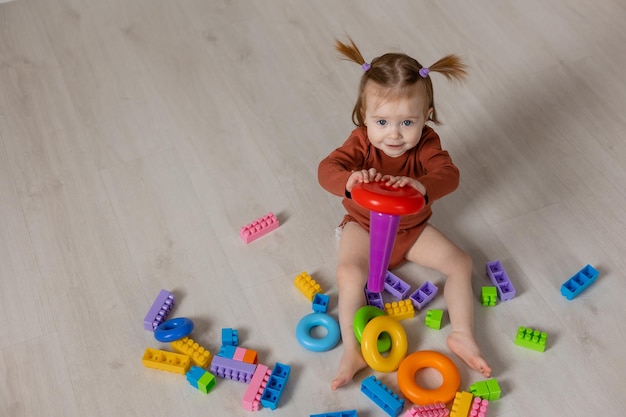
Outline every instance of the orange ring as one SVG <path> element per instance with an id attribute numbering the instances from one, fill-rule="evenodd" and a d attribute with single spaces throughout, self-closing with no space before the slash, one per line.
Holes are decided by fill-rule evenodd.
<path id="1" fill-rule="evenodd" d="M 362 355 L 367 364 L 373 369 L 380 372 L 392 372 L 396 370 L 404 358 L 408 349 L 407 336 L 403 326 L 396 320 L 386 315 L 375 317 L 367 323 L 363 331 L 361 339 L 361 347 Z M 391 338 L 392 345 L 387 357 L 383 357 L 379 352 L 377 346 L 379 335 L 384 332 L 388 333 Z"/>
<path id="2" fill-rule="evenodd" d="M 446 356 L 438 352 L 432 351 L 417 351 L 406 357 L 400 365 L 397 374 L 398 385 L 402 393 L 413 403 L 419 405 L 425 405 L 439 402 L 448 403 L 453 399 L 460 386 L 460 373 L 453 361 Z M 443 382 L 440 387 L 433 389 L 425 389 L 421 387 L 416 383 L 415 376 L 416 372 L 424 368 L 433 368 L 440 372 L 443 378 Z"/>

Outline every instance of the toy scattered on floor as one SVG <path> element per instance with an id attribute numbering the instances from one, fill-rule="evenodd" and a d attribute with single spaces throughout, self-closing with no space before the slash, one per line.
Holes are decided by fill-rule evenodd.
<path id="1" fill-rule="evenodd" d="M 238 346 L 238 331 L 234 329 L 230 328 L 222 328 L 221 334 L 222 338 L 222 346 Z"/>
<path id="2" fill-rule="evenodd" d="M 314 296 L 312 303 L 312 307 L 315 313 L 316 312 L 326 313 L 327 311 L 328 306 L 329 302 L 329 296 L 325 294 L 317 293 Z"/>
<path id="3" fill-rule="evenodd" d="M 498 379 L 493 378 L 485 381 L 479 381 L 471 385 L 469 390 L 474 396 L 491 401 L 500 399 L 501 395 L 501 389 L 497 380 Z"/>
<path id="4" fill-rule="evenodd" d="M 361 346 L 361 350 L 363 358 L 369 367 L 379 372 L 392 372 L 396 370 L 406 355 L 408 348 L 407 336 L 402 324 L 398 321 L 388 316 L 385 315 L 372 318 L 366 325 L 362 333 Z M 391 348 L 386 357 L 382 356 L 378 349 L 378 339 L 384 331 L 391 337 Z"/>
<path id="5" fill-rule="evenodd" d="M 279 221 L 277 217 L 271 212 L 266 215 L 240 228 L 240 235 L 243 240 L 247 244 L 265 235 L 279 227 Z"/>
<path id="6" fill-rule="evenodd" d="M 215 376 L 205 370 L 201 367 L 196 366 L 192 366 L 190 370 L 186 374 L 187 381 L 193 386 L 203 393 L 208 394 L 214 387 L 216 383 Z"/>
<path id="7" fill-rule="evenodd" d="M 413 318 L 415 315 L 414 307 L 411 300 L 404 300 L 396 301 L 389 303 L 385 303 L 385 311 L 388 316 L 392 317 L 397 320 L 403 320 Z"/>
<path id="8" fill-rule="evenodd" d="M 194 327 L 193 321 L 187 318 L 181 317 L 167 320 L 160 324 L 154 331 L 154 336 L 157 341 L 166 343 L 182 339 L 190 334 Z"/>
<path id="9" fill-rule="evenodd" d="M 265 407 L 275 410 L 281 397 L 289 377 L 291 369 L 290 366 L 277 362 L 271 374 L 261 398 L 261 404 Z"/>
<path id="10" fill-rule="evenodd" d="M 484 286 L 482 287 L 481 296 L 481 304 L 484 306 L 495 306 L 497 301 L 497 290 L 495 286 Z"/>
<path id="11" fill-rule="evenodd" d="M 599 275 L 599 271 L 590 265 L 587 265 L 578 272 L 561 286 L 560 293 L 569 300 L 571 300 L 577 296 L 587 288 L 594 282 L 595 282 Z"/>
<path id="12" fill-rule="evenodd" d="M 384 311 L 384 303 L 382 295 L 382 293 L 369 291 L 366 286 L 364 290 L 366 302 L 367 302 L 367 305 L 375 307 L 381 310 L 382 311 Z"/>
<path id="13" fill-rule="evenodd" d="M 171 342 L 171 346 L 174 351 L 189 356 L 193 365 L 202 368 L 206 368 L 211 359 L 211 353 L 206 349 L 187 336 L 183 337 L 185 338 Z"/>
<path id="14" fill-rule="evenodd" d="M 429 302 L 433 300 L 436 295 L 438 291 L 438 287 L 426 280 L 414 293 L 412 293 L 409 297 L 415 307 L 420 310 L 426 306 Z"/>
<path id="15" fill-rule="evenodd" d="M 456 392 L 450 412 L 450 417 L 467 417 L 470 411 L 472 404 L 473 398 L 473 394 L 466 392 Z"/>
<path id="16" fill-rule="evenodd" d="M 437 403 L 441 402 L 446 403 L 451 402 L 460 386 L 461 379 L 459 371 L 453 361 L 446 356 L 438 352 L 432 351 L 418 351 L 409 355 L 403 360 L 398 369 L 397 375 L 398 385 L 400 390 L 408 400 L 417 405 L 424 405 Z M 424 368 L 433 368 L 438 371 L 442 375 L 443 381 L 441 385 L 435 389 L 426 389 L 419 386 L 416 381 L 415 376 L 417 372 Z"/>
<path id="17" fill-rule="evenodd" d="M 352 200 L 362 207 L 370 210 L 370 264 L 367 288 L 373 292 L 383 292 L 384 282 L 401 215 L 416 213 L 424 207 L 425 203 L 424 196 L 412 187 L 401 187 L 395 188 L 388 186 L 383 182 L 371 182 L 369 183 L 359 183 L 354 186 L 351 192 Z"/>
<path id="18" fill-rule="evenodd" d="M 166 319 L 174 305 L 175 301 L 174 295 L 170 292 L 166 290 L 161 290 L 157 296 L 150 309 L 144 319 L 144 330 L 153 331 Z"/>
<path id="19" fill-rule="evenodd" d="M 146 349 L 142 358 L 142 363 L 147 367 L 166 371 L 184 375 L 189 370 L 191 359 L 186 355 L 149 348 Z"/>
<path id="20" fill-rule="evenodd" d="M 260 364 L 258 364 L 242 401 L 242 407 L 249 411 L 255 411 L 259 410 L 261 398 L 269 380 L 271 372 L 267 366 Z"/>
<path id="21" fill-rule="evenodd" d="M 316 414 L 312 414 L 308 417 L 358 417 L 357 411 L 355 410 L 346 410 L 344 411 L 332 412 L 328 413 Z"/>
<path id="22" fill-rule="evenodd" d="M 387 271 L 384 281 L 384 290 L 393 295 L 396 299 L 400 300 L 404 300 L 407 296 L 410 290 L 410 285 L 391 272 Z"/>
<path id="23" fill-rule="evenodd" d="M 431 329 L 440 330 L 442 325 L 443 314 L 443 310 L 434 309 L 432 310 L 428 310 L 425 319 L 425 325 Z"/>
<path id="24" fill-rule="evenodd" d="M 485 399 L 481 399 L 480 397 L 476 397 L 473 401 L 468 417 L 486 417 L 489 405 L 489 401 Z"/>
<path id="25" fill-rule="evenodd" d="M 520 326 L 518 329 L 515 340 L 515 344 L 519 346 L 525 347 L 536 351 L 543 352 L 545 351 L 548 336 L 547 333 L 537 330 Z"/>
<path id="26" fill-rule="evenodd" d="M 373 375 L 364 379 L 361 386 L 361 392 L 369 398 L 384 411 L 384 412 L 393 417 L 399 416 L 404 406 L 405 400 L 398 397 L 400 396 L 396 394 L 374 376 Z"/>
<path id="27" fill-rule="evenodd" d="M 212 359 L 210 367 L 210 371 L 217 376 L 221 378 L 228 379 L 245 383 L 249 383 L 253 375 L 257 365 L 242 362 L 217 355 Z"/>
<path id="28" fill-rule="evenodd" d="M 367 305 L 359 308 L 356 313 L 353 320 L 353 328 L 355 336 L 360 345 L 362 338 L 362 334 L 368 322 L 374 318 L 379 316 L 383 316 L 387 313 L 375 307 Z M 377 341 L 377 350 L 382 353 L 389 351 L 391 348 L 391 339 L 388 333 L 382 332 Z"/>
<path id="29" fill-rule="evenodd" d="M 515 289 L 502 265 L 499 260 L 486 263 L 486 271 L 489 278 L 496 288 L 501 301 L 506 301 L 512 299 L 516 293 Z"/>
<path id="30" fill-rule="evenodd" d="M 296 337 L 301 346 L 309 350 L 317 352 L 322 352 L 327 351 L 335 347 L 341 338 L 340 329 L 338 321 L 326 313 L 313 312 L 303 317 L 299 322 L 296 329 Z M 318 326 L 324 327 L 327 333 L 324 337 L 318 338 L 313 337 L 310 333 L 313 328 Z"/>
<path id="31" fill-rule="evenodd" d="M 311 302 L 313 301 L 315 294 L 323 292 L 321 287 L 307 272 L 303 272 L 296 276 L 294 280 L 294 284 L 307 299 Z"/>
<path id="32" fill-rule="evenodd" d="M 432 404 L 420 406 L 421 405 L 416 405 L 412 407 L 404 413 L 402 417 L 445 417 L 449 416 L 450 412 L 449 411 L 444 403 L 439 402 L 439 403 Z"/>

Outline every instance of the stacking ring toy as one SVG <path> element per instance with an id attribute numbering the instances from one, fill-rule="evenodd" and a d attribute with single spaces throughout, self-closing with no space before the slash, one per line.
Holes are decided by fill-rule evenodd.
<path id="1" fill-rule="evenodd" d="M 306 315 L 302 318 L 298 324 L 296 330 L 296 336 L 300 344 L 305 348 L 312 351 L 319 352 L 327 351 L 336 346 L 340 339 L 340 329 L 337 321 L 326 313 L 317 312 Z M 315 338 L 310 335 L 310 330 L 317 326 L 323 326 L 327 331 L 326 337 L 321 338 Z"/>
<path id="2" fill-rule="evenodd" d="M 460 374 L 454 362 L 446 356 L 438 352 L 432 351 L 418 351 L 408 355 L 400 365 L 397 374 L 398 385 L 402 393 L 414 404 L 423 405 L 440 402 L 447 403 L 453 399 L 460 386 Z M 443 378 L 443 382 L 441 386 L 435 389 L 425 389 L 417 385 L 415 378 L 416 372 L 424 368 L 433 368 L 441 373 Z"/>
<path id="3" fill-rule="evenodd" d="M 356 313 L 353 322 L 353 328 L 357 341 L 361 344 L 363 330 L 369 321 L 375 317 L 384 316 L 386 313 L 378 308 L 369 305 L 367 306 L 362 306 Z M 383 331 L 377 341 L 377 350 L 382 353 L 389 351 L 391 347 L 391 340 L 389 334 Z"/>
<path id="4" fill-rule="evenodd" d="M 361 349 L 363 357 L 367 364 L 373 369 L 380 372 L 392 372 L 396 370 L 406 355 L 408 347 L 406 332 L 400 323 L 391 317 L 385 315 L 373 318 L 365 327 L 362 336 Z M 391 336 L 392 345 L 387 357 L 383 357 L 379 352 L 377 348 L 377 343 L 380 333 L 386 332 Z"/>
<path id="5" fill-rule="evenodd" d="M 193 321 L 187 318 L 174 318 L 163 322 L 155 329 L 154 336 L 157 341 L 164 342 L 172 342 L 181 339 L 190 334 L 194 327 Z"/>

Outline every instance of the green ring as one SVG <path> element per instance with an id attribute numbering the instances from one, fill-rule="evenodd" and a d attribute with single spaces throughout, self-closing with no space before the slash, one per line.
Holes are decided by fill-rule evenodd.
<path id="1" fill-rule="evenodd" d="M 359 343 L 361 343 L 362 334 L 365 327 L 369 321 L 378 316 L 384 316 L 387 314 L 377 307 L 366 305 L 358 309 L 354 317 L 353 326 L 355 336 Z M 391 348 L 391 336 L 386 332 L 382 332 L 377 341 L 377 348 L 380 353 L 388 352 Z"/>

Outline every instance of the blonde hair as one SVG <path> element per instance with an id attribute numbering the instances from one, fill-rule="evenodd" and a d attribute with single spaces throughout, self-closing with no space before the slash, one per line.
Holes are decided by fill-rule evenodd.
<path id="1" fill-rule="evenodd" d="M 449 80 L 463 81 L 467 75 L 466 66 L 457 55 L 448 55 L 442 58 L 427 68 L 423 66 L 415 59 L 405 54 L 399 53 L 388 53 L 373 59 L 371 63 L 367 63 L 353 40 L 349 38 L 349 44 L 336 40 L 336 49 L 343 55 L 345 59 L 361 65 L 364 71 L 360 83 L 358 97 L 352 113 L 352 122 L 358 126 L 364 126 L 364 113 L 365 107 L 364 93 L 366 85 L 370 81 L 381 87 L 396 92 L 401 95 L 409 95 L 419 83 L 423 83 L 427 96 L 428 108 L 432 108 L 432 112 L 428 115 L 428 120 L 436 124 L 440 124 L 435 107 L 432 81 L 428 73 L 436 72 L 442 74 Z"/>

